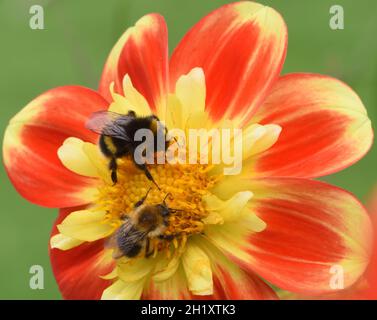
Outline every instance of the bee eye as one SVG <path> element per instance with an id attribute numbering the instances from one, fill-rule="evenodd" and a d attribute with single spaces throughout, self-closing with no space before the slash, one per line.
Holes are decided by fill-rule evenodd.
<path id="1" fill-rule="evenodd" d="M 161 210 L 161 215 L 164 217 L 168 216 L 170 214 L 170 210 L 166 207 L 164 206 L 160 206 L 162 207 Z"/>

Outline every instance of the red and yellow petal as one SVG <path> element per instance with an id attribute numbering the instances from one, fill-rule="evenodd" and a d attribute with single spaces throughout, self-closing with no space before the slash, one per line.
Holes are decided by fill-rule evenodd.
<path id="1" fill-rule="evenodd" d="M 114 267 L 114 261 L 111 255 L 111 250 L 105 249 L 103 240 L 92 242 L 84 243 L 74 248 L 65 251 L 55 248 L 49 247 L 50 258 L 53 271 L 61 293 L 64 299 L 86 299 L 84 300 L 100 299 L 104 290 L 111 285 L 111 281 L 100 278 L 110 273 Z M 55 222 L 51 236 L 53 236 L 58 233 L 56 226 L 62 222 L 71 212 L 79 210 L 79 208 L 70 208 L 61 210 L 59 216 Z"/>
<path id="2" fill-rule="evenodd" d="M 135 88 L 145 97 L 153 111 L 165 109 L 166 105 L 166 97 L 168 90 L 168 37 L 166 24 L 163 17 L 157 14 L 149 14 L 140 19 L 134 27 L 128 29 L 120 38 L 110 53 L 105 65 L 99 87 L 100 93 L 110 101 L 112 100 L 109 88 L 113 81 L 115 85 L 115 91 L 120 94 L 124 94 L 122 84 L 124 76 L 128 74 Z"/>
<path id="3" fill-rule="evenodd" d="M 371 124 L 364 106 L 357 94 L 347 85 L 336 79 L 325 76 L 313 74 L 289 74 L 279 79 L 265 103 L 258 111 L 255 117 L 255 121 L 262 124 L 274 123 L 282 127 L 282 131 L 277 142 L 257 159 L 254 168 L 257 176 L 317 177 L 333 173 L 352 165 L 365 155 L 371 146 L 373 138 Z"/>
<path id="4" fill-rule="evenodd" d="M 203 296 L 203 299 L 229 300 L 272 300 L 277 299 L 277 297 L 273 290 L 260 278 L 255 274 L 250 272 L 248 273 L 241 269 L 238 265 L 226 258 L 220 250 L 208 242 L 201 239 L 200 242 L 200 247 L 206 252 L 212 263 L 212 267 L 214 288 L 214 292 L 212 296 Z"/>
<path id="5" fill-rule="evenodd" d="M 370 263 L 364 276 L 364 280 L 360 286 L 355 288 L 354 297 L 360 299 L 377 300 L 377 276 L 376 272 L 377 268 L 377 188 L 375 188 L 369 200 L 368 207 L 370 215 L 372 222 L 374 234 L 373 241 L 373 249 Z"/>
<path id="6" fill-rule="evenodd" d="M 108 103 L 97 93 L 87 88 L 75 86 L 66 86 L 53 89 L 44 93 L 33 100 L 10 121 L 5 133 L 3 145 L 3 154 L 4 164 L 10 179 L 19 193 L 28 200 L 39 205 L 50 207 L 67 207 L 89 203 L 93 196 L 96 180 L 80 176 L 70 171 L 64 167 L 58 157 L 58 150 L 68 136 L 78 137 L 86 141 L 96 142 L 97 136 L 85 128 L 85 122 L 91 113 L 107 107 Z"/>
<path id="7" fill-rule="evenodd" d="M 377 267 L 377 218 L 376 214 L 377 212 L 377 191 L 376 189 L 368 204 L 368 209 L 372 223 L 373 229 L 373 248 L 372 253 L 370 258 L 370 262 L 365 272 L 361 278 L 353 285 L 343 290 L 332 293 L 326 294 L 319 297 L 297 295 L 285 294 L 287 296 L 282 298 L 293 299 L 312 299 L 314 298 L 324 300 L 377 300 L 377 277 L 376 273 Z"/>
<path id="8" fill-rule="evenodd" d="M 228 299 L 241 300 L 265 300 L 278 299 L 273 290 L 261 279 L 253 273 L 248 273 L 243 270 L 236 264 L 227 258 L 220 250 L 203 238 L 198 238 L 194 241 L 208 257 L 211 263 L 213 278 L 213 294 L 209 295 L 194 295 L 188 289 L 188 281 L 183 266 L 179 266 L 173 275 L 165 281 L 155 281 L 152 278 L 145 291 L 142 298 L 148 300 L 164 300 L 168 299 L 177 300 L 199 299 L 210 300 L 224 300 Z"/>
<path id="9" fill-rule="evenodd" d="M 206 16 L 189 31 L 174 51 L 170 63 L 170 85 L 172 90 L 181 75 L 186 74 L 196 67 L 202 68 L 205 72 L 207 92 L 206 105 L 212 119 L 219 120 L 224 117 L 236 118 L 242 122 L 248 121 L 253 114 L 263 101 L 280 72 L 285 58 L 287 41 L 287 32 L 285 24 L 281 16 L 274 9 L 252 2 L 239 2 L 223 6 Z"/>
<path id="10" fill-rule="evenodd" d="M 184 272 L 181 266 L 178 269 L 171 277 L 164 281 L 159 282 L 152 279 L 146 286 L 142 295 L 141 299 L 146 300 L 188 300 L 193 299 L 193 295 L 188 291 L 187 283 Z"/>
<path id="11" fill-rule="evenodd" d="M 331 284 L 334 268 L 342 267 L 344 278 L 344 287 L 350 286 L 357 281 L 367 267 L 370 251 L 370 220 L 364 208 L 354 196 L 343 190 L 324 183 L 305 179 L 283 178 L 272 178 L 239 182 L 236 188 L 233 181 L 233 188 L 253 190 L 254 196 L 250 203 L 250 210 L 266 223 L 267 227 L 263 231 L 250 234 L 240 241 L 224 232 L 208 235 L 213 242 L 224 250 L 233 260 L 238 262 L 242 267 L 254 272 L 271 283 L 285 290 L 303 294 L 319 294 L 333 291 Z M 225 195 L 225 189 L 216 191 Z"/>

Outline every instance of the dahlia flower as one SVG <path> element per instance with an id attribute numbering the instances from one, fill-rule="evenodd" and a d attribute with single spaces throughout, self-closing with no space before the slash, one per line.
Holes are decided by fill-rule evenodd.
<path id="1" fill-rule="evenodd" d="M 35 98 L 11 120 L 6 130 L 3 147 L 4 163 L 10 179 L 20 194 L 35 204 L 60 209 L 51 237 L 50 252 L 52 267 L 62 295 L 68 299 L 188 299 L 200 297 L 206 299 L 273 299 L 277 296 L 267 283 L 292 292 L 303 294 L 320 294 L 331 291 L 329 270 L 334 264 L 344 268 L 345 286 L 351 286 L 362 274 L 368 262 L 370 221 L 364 208 L 353 195 L 339 188 L 312 179 L 339 171 L 353 164 L 366 154 L 372 143 L 371 123 L 361 100 L 347 85 L 331 77 L 313 74 L 291 74 L 280 76 L 287 49 L 287 28 L 281 16 L 274 9 L 251 2 L 239 2 L 223 6 L 203 18 L 185 35 L 169 59 L 167 28 L 163 17 L 157 14 L 146 15 L 122 35 L 110 53 L 105 64 L 98 91 L 79 86 L 65 86 L 52 89 Z M 85 122 L 97 110 L 108 110 L 123 114 L 132 109 L 138 115 L 156 114 L 170 128 L 242 128 L 243 141 L 242 170 L 238 175 L 222 175 L 222 165 L 190 164 L 170 164 L 150 165 L 149 169 L 161 190 L 157 189 L 127 158 L 119 159 L 118 184 L 112 184 L 106 160 L 98 148 L 98 135 L 86 129 Z M 167 192 L 169 206 L 181 209 L 180 215 L 171 215 L 167 231 L 173 239 L 155 239 L 153 256 L 115 259 L 107 242 L 121 224 L 121 215 L 130 211 L 135 204 L 150 188 L 148 203 L 160 203 Z"/>

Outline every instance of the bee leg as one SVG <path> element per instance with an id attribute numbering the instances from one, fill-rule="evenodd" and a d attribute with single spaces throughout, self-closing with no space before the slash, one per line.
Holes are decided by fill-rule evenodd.
<path id="1" fill-rule="evenodd" d="M 159 189 L 157 190 L 161 190 L 159 186 L 158 186 L 150 172 L 147 167 L 146 164 L 139 164 L 135 163 L 137 167 L 143 171 L 148 179 L 155 184 L 155 186 Z"/>
<path id="2" fill-rule="evenodd" d="M 174 235 L 160 235 L 159 237 L 160 239 L 170 241 L 174 239 Z"/>
<path id="3" fill-rule="evenodd" d="M 117 177 L 117 167 L 116 158 L 112 158 L 110 161 L 109 166 L 110 171 L 111 169 L 111 178 L 114 185 L 116 184 L 118 180 Z"/>
<path id="4" fill-rule="evenodd" d="M 149 189 L 144 197 L 140 200 L 134 204 L 134 208 L 136 208 L 142 205 L 146 199 L 151 189 L 150 187 Z"/>
<path id="5" fill-rule="evenodd" d="M 151 252 L 150 247 L 150 240 L 148 237 L 146 240 L 145 256 L 146 258 L 150 257 L 153 253 L 153 249 Z"/>
<path id="6" fill-rule="evenodd" d="M 169 221 L 168 218 L 167 220 L 165 216 L 163 222 L 166 227 L 170 226 L 169 225 Z"/>
<path id="7" fill-rule="evenodd" d="M 116 171 L 112 171 L 111 174 L 111 178 L 114 186 L 115 185 L 117 184 L 117 173 Z"/>
<path id="8" fill-rule="evenodd" d="M 136 116 L 136 115 L 135 111 L 131 110 L 129 110 L 127 114 L 127 116 L 135 118 Z"/>

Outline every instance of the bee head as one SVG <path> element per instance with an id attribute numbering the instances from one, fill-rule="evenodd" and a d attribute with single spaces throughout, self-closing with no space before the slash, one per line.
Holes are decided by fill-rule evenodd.
<path id="1" fill-rule="evenodd" d="M 158 209 L 161 216 L 165 218 L 165 217 L 169 216 L 170 212 L 170 209 L 164 204 L 160 204 L 156 206 Z"/>
<path id="2" fill-rule="evenodd" d="M 155 230 L 159 225 L 163 223 L 163 219 L 159 211 L 156 207 L 157 206 L 152 206 L 146 205 L 140 209 L 138 216 L 137 223 L 141 228 L 149 232 Z"/>

